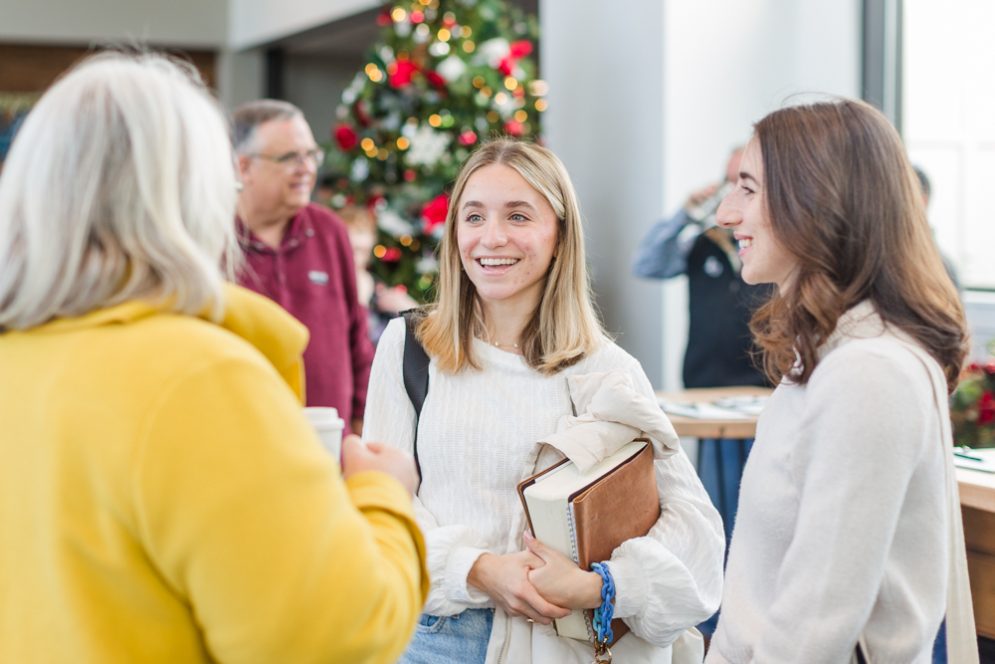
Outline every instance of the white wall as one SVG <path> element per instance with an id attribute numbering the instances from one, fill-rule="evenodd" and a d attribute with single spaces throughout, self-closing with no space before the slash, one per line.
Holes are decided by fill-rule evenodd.
<path id="1" fill-rule="evenodd" d="M 252 47 L 281 38 L 378 6 L 378 0 L 230 0 L 229 46 L 236 50 Z"/>
<path id="2" fill-rule="evenodd" d="M 318 142 L 326 143 L 332 140 L 331 128 L 342 93 L 352 80 L 356 73 L 361 71 L 366 61 L 360 55 L 354 58 L 336 57 L 313 57 L 297 55 L 288 55 L 286 59 L 286 69 L 285 90 L 286 98 L 302 109 Z"/>
<path id="3" fill-rule="evenodd" d="M 729 148 L 748 139 L 752 123 L 798 92 L 824 92 L 854 96 L 859 94 L 860 0 L 753 0 L 745 4 L 719 0 L 633 0 L 614 4 L 610 12 L 593 0 L 566 3 L 546 0 L 540 5 L 543 75 L 550 83 L 550 105 L 545 129 L 549 144 L 564 159 L 576 183 L 586 217 L 596 292 L 610 330 L 618 334 L 620 344 L 639 359 L 656 386 L 677 389 L 686 335 L 686 286 L 681 279 L 666 284 L 636 279 L 630 273 L 630 258 L 643 233 L 658 219 L 680 205 L 689 190 L 719 179 Z"/>
<path id="4" fill-rule="evenodd" d="M 237 51 L 222 49 L 219 53 L 217 63 L 218 94 L 223 105 L 230 109 L 241 103 L 262 97 L 265 89 L 265 53 L 262 47 Z"/>
<path id="5" fill-rule="evenodd" d="M 109 41 L 116 43 L 142 43 L 192 48 L 218 48 L 224 44 L 228 33 L 228 0 L 29 0 L 0 0 L 0 40 L 13 42 L 79 44 L 101 43 Z"/>
<path id="6" fill-rule="evenodd" d="M 541 34 L 541 75 L 550 82 L 549 107 L 544 119 L 544 133 L 548 144 L 565 162 L 578 192 L 585 221 L 588 254 L 598 300 L 610 332 L 616 335 L 619 344 L 641 359 L 653 382 L 658 382 L 662 348 L 660 341 L 661 303 L 657 285 L 629 278 L 629 263 L 641 228 L 659 216 L 662 210 L 664 78 L 663 71 L 663 7 L 659 1 L 615 2 L 608 8 L 598 0 L 541 0 L 540 5 Z"/>

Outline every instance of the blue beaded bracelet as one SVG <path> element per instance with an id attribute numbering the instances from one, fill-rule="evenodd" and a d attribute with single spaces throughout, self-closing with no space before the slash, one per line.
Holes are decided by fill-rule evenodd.
<path id="1" fill-rule="evenodd" d="M 600 607 L 594 609 L 592 623 L 592 627 L 595 632 L 597 641 L 606 644 L 614 641 L 614 635 L 611 626 L 614 611 L 615 585 L 607 563 L 597 563 L 591 563 L 591 569 L 599 575 L 602 579 L 601 597 L 602 601 Z"/>

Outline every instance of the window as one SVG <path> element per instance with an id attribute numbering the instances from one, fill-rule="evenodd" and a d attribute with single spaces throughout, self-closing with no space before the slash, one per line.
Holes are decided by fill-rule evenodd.
<path id="1" fill-rule="evenodd" d="M 932 182 L 932 194 L 928 214 L 942 252 L 957 266 L 962 287 L 995 290 L 995 87 L 992 83 L 995 59 L 995 2 L 976 0 L 953 0 L 943 3 L 932 0 L 904 0 L 902 15 L 901 117 L 904 137 L 912 162 L 922 168 Z"/>

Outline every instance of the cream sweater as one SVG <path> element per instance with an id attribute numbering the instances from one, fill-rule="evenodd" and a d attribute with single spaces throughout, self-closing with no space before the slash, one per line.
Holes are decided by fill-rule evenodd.
<path id="1" fill-rule="evenodd" d="M 636 388 L 653 399 L 653 389 L 637 361 L 608 340 L 596 353 L 554 376 L 544 376 L 529 367 L 522 358 L 476 340 L 474 350 L 483 370 L 467 370 L 455 375 L 439 372 L 433 360 L 430 366 L 430 386 L 419 423 L 418 450 L 423 477 L 415 512 L 426 536 L 432 585 L 425 612 L 449 616 L 470 608 L 494 606 L 487 595 L 467 585 L 467 573 L 482 552 L 505 553 L 521 549 L 522 508 L 515 488 L 529 468 L 525 467 L 536 442 L 556 431 L 560 418 L 571 413 L 567 376 L 603 371 L 622 371 L 629 375 Z M 657 463 L 663 513 L 649 536 L 628 541 L 613 554 L 610 565 L 617 587 L 616 617 L 624 618 L 636 636 L 619 641 L 619 656 L 632 649 L 631 662 L 670 662 L 669 644 L 686 629 L 712 614 L 721 593 L 722 528 L 718 517 L 686 456 L 680 452 Z M 414 413 L 402 383 L 404 324 L 400 319 L 391 322 L 379 343 L 370 379 L 364 438 L 387 441 L 411 451 Z M 498 615 L 491 643 L 516 640 L 497 649 L 509 653 L 531 652 L 531 661 L 588 662 L 592 654 L 588 643 L 555 637 L 550 627 L 527 626 L 524 620 Z M 531 634 L 532 645 L 521 643 L 523 634 Z"/>
<path id="2" fill-rule="evenodd" d="M 728 562 L 721 618 L 707 658 L 709 664 L 781 663 L 834 664 L 848 662 L 862 630 L 874 664 L 929 663 L 932 644 L 945 610 L 948 530 L 943 451 L 933 392 L 926 366 L 911 350 L 907 336 L 884 326 L 870 303 L 864 302 L 846 313 L 820 353 L 821 359 L 806 387 L 782 381 L 759 420 L 756 442 L 744 471 L 739 508 Z"/>

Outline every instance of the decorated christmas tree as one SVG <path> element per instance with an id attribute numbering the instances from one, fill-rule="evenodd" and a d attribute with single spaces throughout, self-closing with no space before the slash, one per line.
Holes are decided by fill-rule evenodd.
<path id="1" fill-rule="evenodd" d="M 418 301 L 429 299 L 437 273 L 436 251 L 448 206 L 448 192 L 464 160 L 481 141 L 498 135 L 537 139 L 541 112 L 545 110 L 545 83 L 537 78 L 533 52 L 537 31 L 535 19 L 500 0 L 404 0 L 387 4 L 377 18 L 383 33 L 367 55 L 367 62 L 342 95 L 326 168 L 338 176 L 332 206 L 367 205 L 377 214 L 378 236 L 371 268 L 377 278 L 389 285 L 402 285 Z"/>

